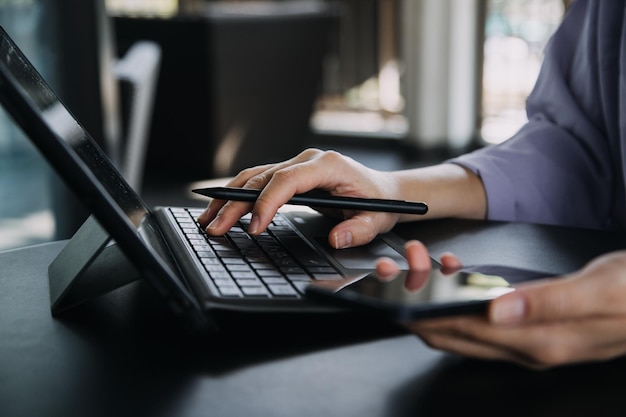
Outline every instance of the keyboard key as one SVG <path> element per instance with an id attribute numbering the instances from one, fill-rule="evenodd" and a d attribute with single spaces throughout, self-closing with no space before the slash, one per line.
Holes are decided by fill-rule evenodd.
<path id="1" fill-rule="evenodd" d="M 290 266 L 292 267 L 282 267 L 280 268 L 281 272 L 287 275 L 298 274 L 306 274 L 306 271 L 302 268 L 298 266 L 296 267 Z"/>
<path id="2" fill-rule="evenodd" d="M 222 264 L 220 260 L 213 254 L 213 256 L 211 257 L 204 257 L 200 255 L 201 259 L 202 257 L 201 262 L 205 265 L 220 265 Z"/>
<path id="3" fill-rule="evenodd" d="M 211 244 L 213 250 L 222 252 L 226 252 L 233 251 L 234 247 L 232 245 L 228 244 Z"/>
<path id="4" fill-rule="evenodd" d="M 225 277 L 220 279 L 213 278 L 213 281 L 217 287 L 237 287 L 236 283 L 229 277 Z"/>
<path id="5" fill-rule="evenodd" d="M 252 286 L 250 287 L 242 287 L 241 290 L 244 295 L 251 296 L 269 297 L 269 293 L 265 287 L 256 286 Z"/>
<path id="6" fill-rule="evenodd" d="M 226 268 L 231 272 L 241 271 L 246 272 L 252 272 L 252 270 L 249 265 L 245 264 L 225 264 Z"/>
<path id="7" fill-rule="evenodd" d="M 255 268 L 257 274 L 262 277 L 282 277 L 283 275 L 279 270 L 275 269 L 257 269 Z"/>
<path id="8" fill-rule="evenodd" d="M 244 287 L 263 286 L 262 282 L 257 278 L 235 278 L 235 280 L 239 286 Z"/>
<path id="9" fill-rule="evenodd" d="M 212 279 L 216 280 L 219 279 L 231 279 L 231 275 L 227 271 L 219 272 L 214 272 L 214 271 L 209 273 Z"/>
<path id="10" fill-rule="evenodd" d="M 226 268 L 222 265 L 212 265 L 208 264 L 210 265 L 204 265 L 204 266 L 208 273 L 215 272 L 227 272 Z"/>
<path id="11" fill-rule="evenodd" d="M 275 296 L 283 296 L 294 297 L 298 295 L 298 294 L 294 288 L 290 285 L 282 285 L 272 284 L 274 285 L 269 285 L 270 292 Z"/>
<path id="12" fill-rule="evenodd" d="M 306 288 L 309 284 L 309 282 L 303 281 L 296 281 L 298 282 L 293 282 L 293 284 L 297 291 L 301 294 L 305 294 L 305 290 Z"/>
<path id="13" fill-rule="evenodd" d="M 217 244 L 215 245 L 223 244 L 227 245 L 229 243 L 228 239 L 222 236 L 223 237 L 208 237 L 207 241 L 212 245 Z"/>
<path id="14" fill-rule="evenodd" d="M 245 260 L 241 258 L 224 258 L 223 261 L 224 264 L 234 265 L 236 264 L 241 265 L 245 265 Z"/>
<path id="15" fill-rule="evenodd" d="M 337 274 L 337 271 L 332 267 L 328 266 L 324 266 L 322 267 L 309 267 L 307 268 L 307 272 L 315 274 Z"/>
<path id="16" fill-rule="evenodd" d="M 270 260 L 267 256 L 263 254 L 264 255 L 258 255 L 246 256 L 246 260 L 251 264 L 260 263 L 264 263 L 272 265 L 272 264 Z"/>
<path id="17" fill-rule="evenodd" d="M 313 274 L 313 278 L 316 280 L 328 281 L 333 280 L 340 280 L 344 278 L 340 275 L 335 273 L 336 274 Z"/>
<path id="18" fill-rule="evenodd" d="M 308 282 L 311 281 L 311 277 L 309 275 L 305 274 L 287 274 L 287 278 L 291 281 L 293 282 L 300 281 Z"/>
<path id="19" fill-rule="evenodd" d="M 235 272 L 231 272 L 231 275 L 236 279 L 257 279 L 257 275 L 252 271 L 233 271 Z"/>
<path id="20" fill-rule="evenodd" d="M 221 295 L 227 297 L 241 297 L 242 294 L 240 290 L 236 287 L 219 287 L 218 289 Z"/>
<path id="21" fill-rule="evenodd" d="M 283 277 L 262 277 L 261 280 L 266 284 L 288 284 L 288 281 Z"/>

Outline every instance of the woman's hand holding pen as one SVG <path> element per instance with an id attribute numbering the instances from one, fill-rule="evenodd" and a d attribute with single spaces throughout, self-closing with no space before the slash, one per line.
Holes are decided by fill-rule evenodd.
<path id="1" fill-rule="evenodd" d="M 364 166 L 349 158 L 335 152 L 310 149 L 285 162 L 260 166 L 243 170 L 227 186 L 259 189 L 263 190 L 255 203 L 218 200 L 212 200 L 205 211 L 198 219 L 201 225 L 206 226 L 209 234 L 218 235 L 223 234 L 245 213 L 252 211 L 252 218 L 248 233 L 258 234 L 268 226 L 278 209 L 296 194 L 300 194 L 315 189 L 325 190 L 333 195 L 368 198 L 401 199 L 400 191 L 392 174 L 373 170 Z M 338 213 L 324 209 L 324 213 L 336 215 L 346 219 L 333 228 L 329 235 L 329 244 L 336 248 L 341 248 L 362 245 L 372 240 L 377 234 L 388 231 L 396 224 L 401 215 L 393 213 L 342 211 Z"/>
<path id="2" fill-rule="evenodd" d="M 366 244 L 379 234 L 388 231 L 399 221 L 439 217 L 485 218 L 486 200 L 480 179 L 460 166 L 451 164 L 441 164 L 436 166 L 403 171 L 386 172 L 374 170 L 336 152 L 308 149 L 291 159 L 284 162 L 254 167 L 244 170 L 228 183 L 228 187 L 237 187 L 263 190 L 255 203 L 218 200 L 212 200 L 205 211 L 198 218 L 199 223 L 206 227 L 209 234 L 222 235 L 243 215 L 251 211 L 252 217 L 248 233 L 260 234 L 268 225 L 279 208 L 295 195 L 318 189 L 336 196 L 399 200 L 424 201 L 429 205 L 428 213 L 420 216 L 367 211 L 341 210 L 323 210 L 324 213 L 345 219 L 333 228 L 328 236 L 329 244 L 335 248 L 345 248 Z"/>

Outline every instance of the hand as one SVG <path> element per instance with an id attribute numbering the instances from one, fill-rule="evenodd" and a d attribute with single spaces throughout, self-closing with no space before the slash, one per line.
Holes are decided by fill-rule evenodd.
<path id="1" fill-rule="evenodd" d="M 601 256 L 579 271 L 563 277 L 542 280 L 520 285 L 512 292 L 495 299 L 491 304 L 487 316 L 461 316 L 410 322 L 405 325 L 432 347 L 458 354 L 486 359 L 512 361 L 528 367 L 540 369 L 571 363 L 605 360 L 626 354 L 626 250 Z M 406 248 L 410 268 L 423 269 L 426 265 L 427 250 L 421 245 L 412 244 Z M 393 270 L 394 265 L 382 259 L 378 265 L 388 272 Z M 453 265 L 459 261 L 447 254 L 448 260 L 441 264 Z"/>
<path id="2" fill-rule="evenodd" d="M 263 190 L 254 204 L 234 201 L 212 200 L 205 211 L 197 219 L 210 235 L 223 235 L 243 215 L 251 211 L 253 215 L 247 232 L 254 235 L 264 231 L 279 208 L 295 195 L 316 189 L 327 191 L 332 195 L 353 197 L 421 201 L 426 201 L 429 207 L 428 213 L 421 216 L 346 210 L 333 213 L 346 220 L 333 227 L 328 237 L 329 244 L 336 249 L 356 246 L 368 243 L 378 234 L 389 231 L 398 221 L 447 217 L 485 219 L 487 205 L 485 191 L 480 177 L 459 165 L 447 163 L 407 170 L 388 172 L 376 171 L 336 152 L 310 149 L 285 162 L 254 167 L 243 170 L 227 186 Z"/>
<path id="3" fill-rule="evenodd" d="M 324 190 L 333 195 L 374 198 L 402 199 L 391 174 L 370 169 L 349 158 L 332 151 L 325 152 L 313 149 L 309 149 L 288 161 L 246 169 L 229 182 L 227 186 L 250 188 L 263 190 L 255 204 L 235 201 L 212 200 L 205 211 L 198 218 L 200 225 L 207 226 L 207 234 L 220 235 L 224 233 L 243 215 L 252 211 L 252 217 L 248 231 L 252 235 L 261 233 L 267 227 L 278 209 L 296 194 L 316 189 Z M 370 241 L 378 234 L 390 230 L 398 220 L 399 215 L 390 213 L 360 212 L 346 210 L 336 214 L 346 219 L 331 230 L 329 236 L 329 244 L 335 248 L 342 248 L 361 245 Z"/>

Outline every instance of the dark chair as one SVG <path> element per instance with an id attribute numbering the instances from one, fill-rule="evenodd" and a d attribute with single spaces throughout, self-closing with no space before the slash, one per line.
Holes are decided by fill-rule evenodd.
<path id="1" fill-rule="evenodd" d="M 291 156 L 306 146 L 309 134 L 309 121 L 316 98 L 321 90 L 322 68 L 335 15 L 334 10 L 320 2 L 243 2 L 239 3 L 211 3 L 199 10 L 166 19 L 119 17 L 115 19 L 117 42 L 121 49 L 139 39 L 149 39 L 159 43 L 163 52 L 162 70 L 157 91 L 151 141 L 146 163 L 147 176 L 153 181 L 178 179 L 191 180 L 231 175 L 248 166 L 281 160 Z"/>

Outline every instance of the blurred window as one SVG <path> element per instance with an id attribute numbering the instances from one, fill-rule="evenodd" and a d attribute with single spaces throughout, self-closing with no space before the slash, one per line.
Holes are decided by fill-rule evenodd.
<path id="1" fill-rule="evenodd" d="M 51 174 L 50 169 L 44 159 L 4 110 L 0 108 L 0 250 L 4 250 L 51 240 L 54 233 L 54 221 L 51 206 L 49 178 Z M 0 2 L 0 24 L 20 47 L 37 68 L 52 85 L 55 80 L 54 67 L 51 63 L 55 61 L 54 51 L 49 48 L 50 42 L 43 44 L 42 39 L 52 23 L 47 8 L 46 0 L 7 0 Z"/>
<path id="2" fill-rule="evenodd" d="M 331 52 L 324 63 L 325 67 L 323 92 L 318 101 L 311 123 L 313 130 L 318 133 L 325 134 L 390 138 L 403 138 L 409 129 L 403 113 L 404 107 L 404 99 L 401 89 L 401 65 L 399 57 L 400 33 L 399 0 L 344 0 L 334 1 L 326 0 L 337 5 L 340 16 L 339 22 L 331 39 Z"/>
<path id="3" fill-rule="evenodd" d="M 562 0 L 488 0 L 485 28 L 484 58 L 483 65 L 482 115 L 481 136 L 486 143 L 499 143 L 510 137 L 526 122 L 525 101 L 533 86 L 538 75 L 546 43 L 560 23 L 566 8 L 566 2 Z"/>
<path id="4" fill-rule="evenodd" d="M 105 2 L 108 12 L 114 15 L 147 16 L 169 17 L 177 14 L 179 10 L 179 0 L 106 0 Z"/>

